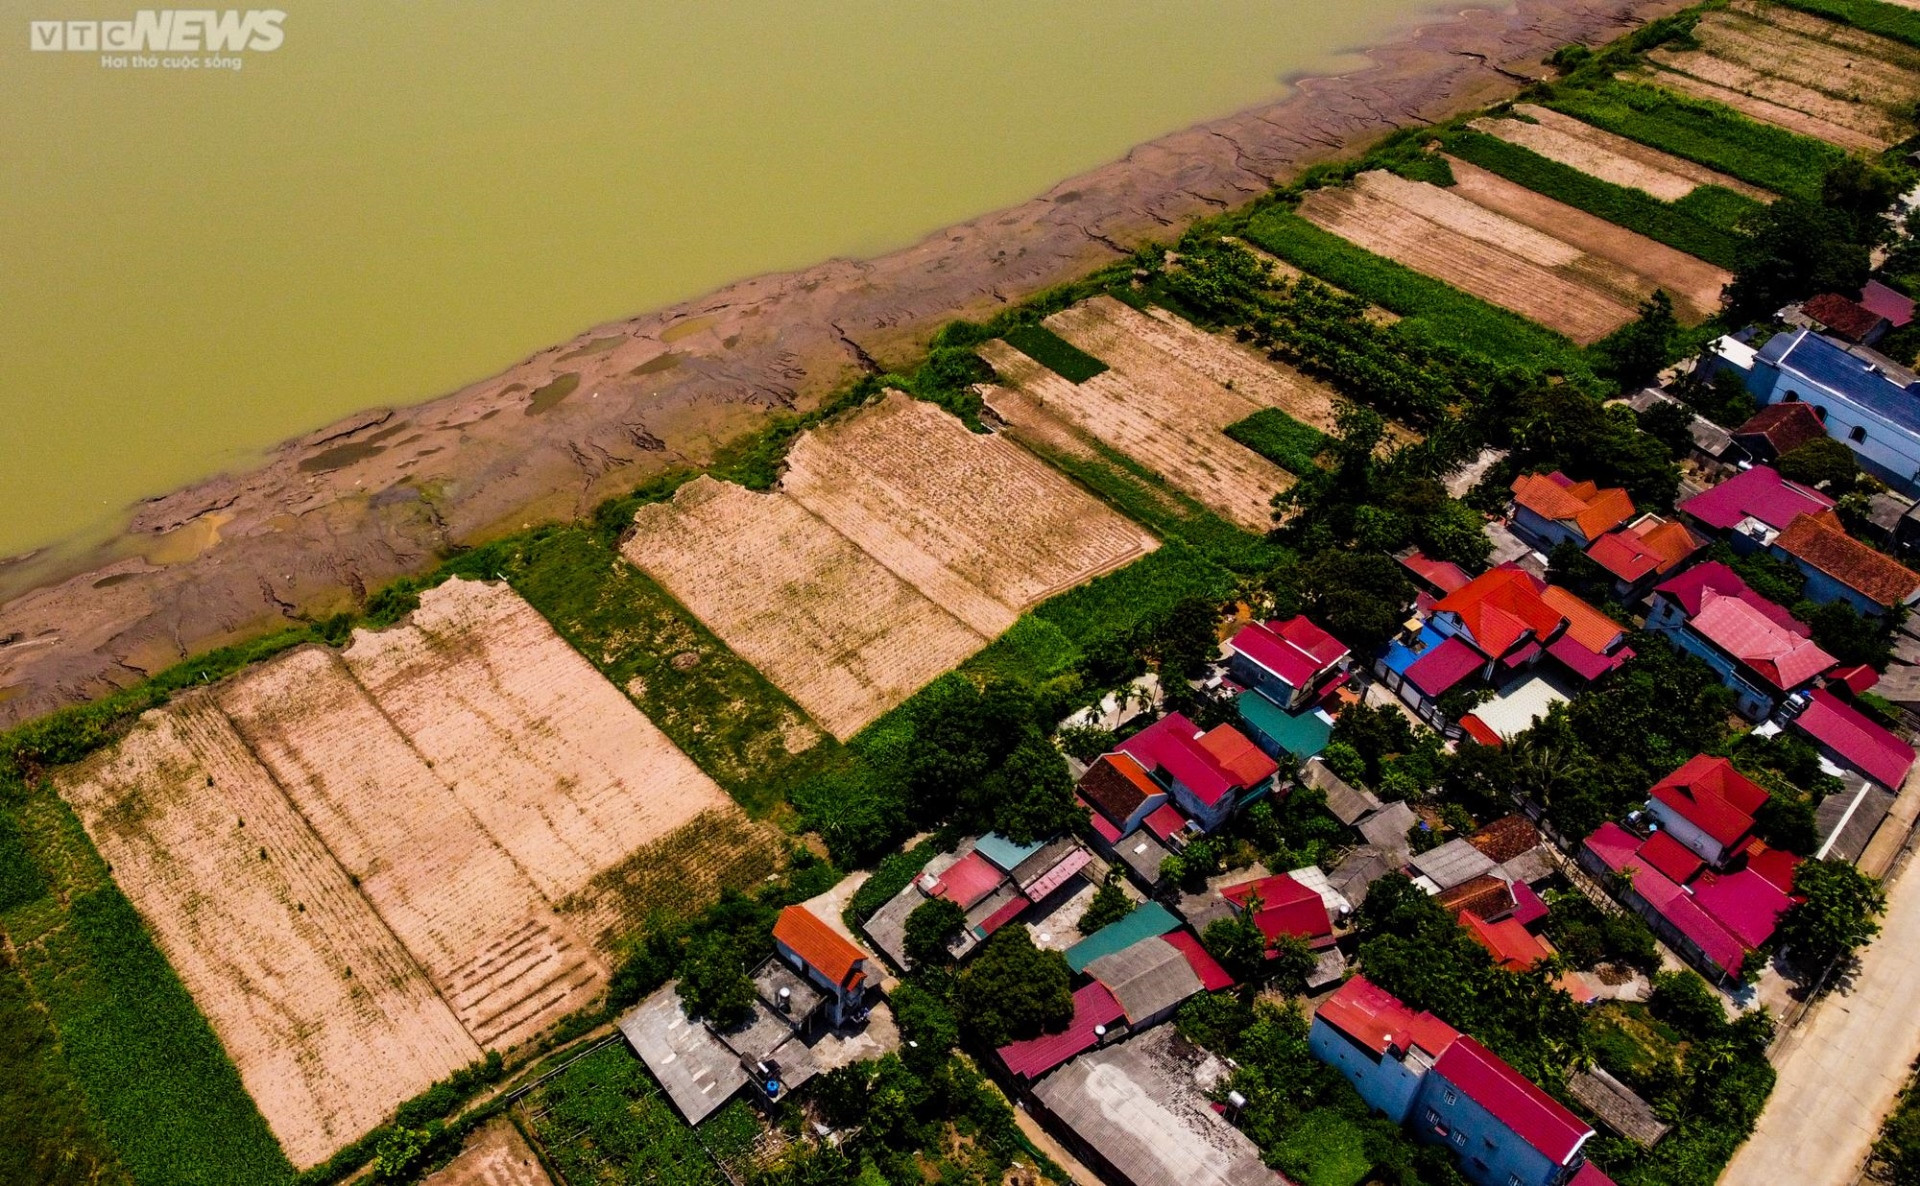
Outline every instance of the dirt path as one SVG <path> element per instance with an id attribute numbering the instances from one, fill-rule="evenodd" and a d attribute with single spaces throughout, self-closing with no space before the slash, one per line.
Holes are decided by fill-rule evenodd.
<path id="1" fill-rule="evenodd" d="M 807 406 L 875 360 L 902 362 L 946 319 L 981 314 L 1113 260 L 1143 238 L 1171 239 L 1192 218 L 1252 199 L 1276 179 L 1405 124 L 1434 120 L 1511 95 L 1547 53 L 1573 40 L 1596 43 L 1680 6 L 1675 0 L 1521 0 L 1505 9 L 1476 8 L 1437 20 L 1371 55 L 1374 66 L 1337 78 L 1307 79 L 1282 101 L 1170 135 L 1022 204 L 938 232 L 917 245 L 873 261 L 836 260 L 794 273 L 753 278 L 668 309 L 595 328 L 453 395 L 402 410 L 365 412 L 286 444 L 257 470 L 203 482 L 136 507 L 125 535 L 98 553 L 0 564 L 0 585 L 22 592 L 0 610 L 0 726 L 125 685 L 186 655 L 263 631 L 302 611 L 330 612 L 401 574 L 428 569 L 448 548 L 543 520 L 570 517 L 674 464 L 709 459 L 718 444 L 762 423 L 771 411 Z M 185 540 L 164 566 L 138 556 Z M 587 356 L 579 348 L 610 336 L 619 342 Z M 225 515 L 215 542 L 203 521 Z"/>

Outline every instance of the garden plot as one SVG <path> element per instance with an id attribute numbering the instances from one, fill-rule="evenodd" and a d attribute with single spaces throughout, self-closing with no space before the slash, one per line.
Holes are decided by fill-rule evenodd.
<path id="1" fill-rule="evenodd" d="M 592 877 L 707 811 L 732 805 L 726 794 L 557 634 L 538 613 L 506 586 L 455 579 L 427 592 L 408 621 L 381 632 L 359 632 L 343 657 L 350 672 L 455 796 L 550 902 L 557 903 L 585 887 Z"/>
<path id="2" fill-rule="evenodd" d="M 1158 546 L 1154 537 L 1090 497 L 1066 478 L 998 435 L 972 433 L 956 417 L 895 391 L 878 406 L 806 434 L 792 448 L 780 489 L 893 573 L 989 639 L 1008 629 L 1023 610 L 1059 592 L 1135 559 Z"/>
<path id="3" fill-rule="evenodd" d="M 703 476 L 682 487 L 671 500 L 642 507 L 622 551 L 626 558 L 662 584 L 731 648 L 759 668 L 836 736 L 844 739 L 986 645 L 987 637 L 926 597 L 794 499 L 783 493 L 759 494 Z"/>
<path id="4" fill-rule="evenodd" d="M 1657 49 L 1648 58 L 1662 68 L 1644 80 L 1728 105 L 1753 118 L 1854 151 L 1878 152 L 1908 137 L 1914 130 L 1909 114 L 1920 95 L 1920 53 L 1892 41 L 1794 11 L 1750 4 L 1707 15 L 1695 27 L 1696 50 Z"/>
<path id="5" fill-rule="evenodd" d="M 200 692 L 143 717 L 124 741 L 60 777 L 62 791 L 224 1046 L 272 1130 L 296 1168 L 309 1168 L 378 1124 L 392 1108 L 480 1055 L 478 1047 L 407 953 L 248 749 L 208 694 Z"/>
<path id="6" fill-rule="evenodd" d="M 1620 291 L 1620 269 L 1513 220 L 1476 207 L 1466 199 L 1435 187 L 1369 172 L 1352 186 L 1314 190 L 1302 202 L 1298 211 L 1307 220 L 1362 247 L 1562 333 L 1581 345 L 1591 344 L 1632 320 L 1636 314 L 1631 293 Z"/>
<path id="7" fill-rule="evenodd" d="M 1470 127 L 1612 184 L 1637 189 L 1666 202 L 1678 201 L 1704 185 L 1722 187 L 1760 202 L 1771 201 L 1773 194 L 1684 158 L 1676 157 L 1538 105 L 1517 104 L 1513 111 L 1524 118 L 1484 118 L 1473 121 Z"/>
<path id="8" fill-rule="evenodd" d="M 244 673 L 221 689 L 220 704 L 247 743 L 431 980 L 478 1045 L 502 1049 L 533 1036 L 568 1013 L 587 1005 L 605 982 L 607 969 L 597 954 L 578 940 L 522 871 L 353 677 L 338 655 L 313 646 Z"/>
<path id="9" fill-rule="evenodd" d="M 1688 325 L 1704 321 L 1718 312 L 1722 290 L 1732 279 L 1730 272 L 1598 217 L 1535 192 L 1487 170 L 1458 159 L 1447 158 L 1456 183 L 1451 192 L 1484 209 L 1554 236 L 1593 259 L 1608 262 L 1622 270 L 1625 292 L 1643 298 L 1659 287 L 1674 299 L 1678 318 Z"/>

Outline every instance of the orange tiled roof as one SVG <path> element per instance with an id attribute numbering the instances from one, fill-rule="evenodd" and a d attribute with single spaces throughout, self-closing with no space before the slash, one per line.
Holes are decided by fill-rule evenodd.
<path id="1" fill-rule="evenodd" d="M 843 988 L 856 987 L 865 975 L 856 965 L 867 956 L 844 937 L 801 905 L 784 908 L 775 923 L 773 935 L 809 966 Z"/>
<path id="2" fill-rule="evenodd" d="M 1634 505 L 1623 488 L 1599 488 L 1591 481 L 1568 483 L 1562 474 L 1548 475 L 1522 475 L 1510 486 L 1517 504 L 1549 520 L 1573 523 L 1587 540 L 1593 540 L 1634 516 Z"/>
<path id="3" fill-rule="evenodd" d="M 1663 559 L 1659 571 L 1664 574 L 1699 550 L 1703 546 L 1699 538 L 1680 520 L 1664 520 L 1640 533 L 1641 542 Z"/>
<path id="4" fill-rule="evenodd" d="M 1623 634 L 1623 627 L 1616 623 L 1573 593 L 1557 586 L 1548 585 L 1539 595 L 1542 601 L 1568 620 L 1567 636 L 1595 653 L 1603 653 Z"/>
<path id="5" fill-rule="evenodd" d="M 1244 786 L 1251 787 L 1277 772 L 1279 766 L 1242 733 L 1230 725 L 1223 724 L 1199 737 L 1199 745 Z"/>
<path id="6" fill-rule="evenodd" d="M 1819 515 L 1799 514 L 1777 538 L 1774 546 L 1881 605 L 1890 607 L 1902 602 L 1920 587 L 1920 575 L 1846 534 L 1830 510 Z"/>
<path id="7" fill-rule="evenodd" d="M 1543 601 L 1534 577 L 1519 568 L 1503 566 L 1491 570 L 1434 604 L 1434 612 L 1456 613 L 1484 652 L 1497 658 L 1530 633 L 1542 640 L 1556 630 L 1565 615 Z"/>

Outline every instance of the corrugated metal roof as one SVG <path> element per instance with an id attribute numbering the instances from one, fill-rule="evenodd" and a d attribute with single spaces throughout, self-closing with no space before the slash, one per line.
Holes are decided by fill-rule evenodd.
<path id="1" fill-rule="evenodd" d="M 1085 967 L 1085 972 L 1107 987 L 1121 1004 L 1130 1024 L 1139 1026 L 1204 989 L 1201 980 L 1183 953 L 1159 936 L 1153 936 L 1091 961 Z"/>
<path id="2" fill-rule="evenodd" d="M 1145 938 L 1159 936 L 1178 928 L 1180 922 L 1158 902 L 1147 902 L 1137 907 L 1124 917 L 1067 949 L 1065 956 L 1071 969 L 1076 972 L 1084 971 L 1093 960 L 1121 950 Z"/>

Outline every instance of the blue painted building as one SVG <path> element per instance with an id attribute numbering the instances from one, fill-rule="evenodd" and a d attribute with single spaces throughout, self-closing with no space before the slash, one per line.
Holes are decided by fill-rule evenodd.
<path id="1" fill-rule="evenodd" d="M 1747 378 L 1747 386 L 1763 403 L 1804 402 L 1822 417 L 1828 435 L 1849 445 L 1863 467 L 1908 495 L 1920 494 L 1920 382 L 1913 374 L 1862 348 L 1852 348 L 1806 328 L 1774 336 L 1762 347 Z"/>

